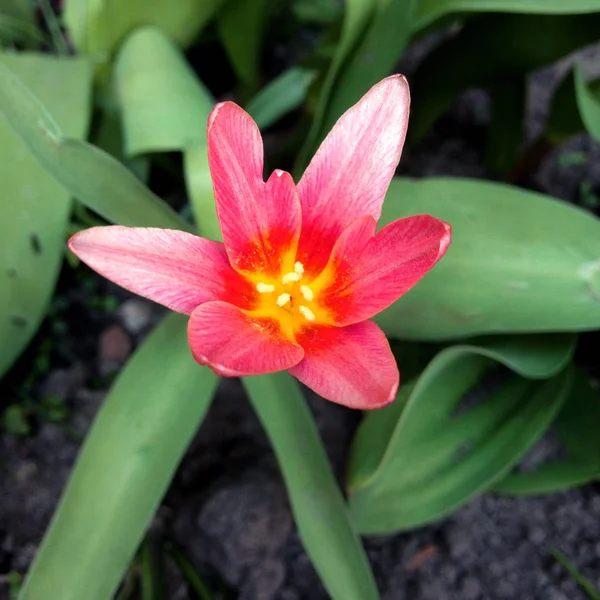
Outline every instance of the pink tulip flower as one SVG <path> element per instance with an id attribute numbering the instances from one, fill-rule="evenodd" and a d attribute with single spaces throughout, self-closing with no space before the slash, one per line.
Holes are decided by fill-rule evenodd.
<path id="1" fill-rule="evenodd" d="M 324 398 L 353 408 L 368 409 L 381 407 L 395 399 L 400 375 L 385 334 L 370 318 L 384 310 L 415 285 L 444 254 L 451 240 L 451 226 L 427 214 L 396 220 L 375 233 L 385 195 L 399 161 L 407 128 L 410 99 L 406 78 L 396 75 L 383 79 L 337 121 L 296 186 L 289 173 L 276 169 L 265 183 L 263 176 L 263 145 L 258 127 L 244 110 L 230 101 L 216 105 L 208 120 L 208 155 L 216 203 L 224 244 L 183 232 L 153 228 L 95 227 L 72 236 L 69 249 L 97 272 L 128 290 L 189 316 L 188 337 L 194 360 L 225 376 L 245 376 L 286 370 Z"/>

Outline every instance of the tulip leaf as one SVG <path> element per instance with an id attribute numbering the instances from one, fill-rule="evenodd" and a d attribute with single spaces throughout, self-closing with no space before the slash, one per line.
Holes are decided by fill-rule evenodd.
<path id="1" fill-rule="evenodd" d="M 110 60 L 111 55 L 134 29 L 144 26 L 156 26 L 161 28 L 170 39 L 182 46 L 186 46 L 191 43 L 199 31 L 211 18 L 220 7 L 224 0 L 179 0 L 175 3 L 171 0 L 129 0 L 125 3 L 121 0 L 64 0 L 64 21 L 70 38 L 79 52 L 94 56 L 98 60 Z"/>
<path id="2" fill-rule="evenodd" d="M 449 340 L 478 334 L 590 330 L 600 328 L 600 220 L 578 208 L 543 195 L 496 183 L 454 178 L 429 178 L 421 181 L 401 178 L 393 180 L 384 204 L 381 225 L 399 218 L 420 213 L 428 213 L 446 221 L 453 227 L 452 242 L 445 256 L 416 286 L 375 319 L 389 336 L 417 340 Z"/>
<path id="3" fill-rule="evenodd" d="M 267 0 L 230 0 L 220 12 L 217 19 L 220 37 L 229 58 L 238 77 L 242 81 L 251 89 L 256 89 L 259 83 L 260 73 L 260 62 L 263 39 L 268 19 L 271 2 Z"/>
<path id="4" fill-rule="evenodd" d="M 426 27 L 436 20 L 453 13 L 470 12 L 498 12 L 564 15 L 592 13 L 600 11 L 600 0 L 570 0 L 566 2 L 562 0 L 418 0 L 415 4 L 415 9 L 413 14 L 414 30 L 417 31 Z"/>
<path id="5" fill-rule="evenodd" d="M 82 449 L 74 470 L 18 600 L 105 600 L 114 594 L 173 475 L 178 464 L 207 409 L 219 379 L 210 369 L 198 365 L 191 356 L 187 341 L 187 317 L 172 312 L 155 330 L 124 368 L 96 418 Z"/>
<path id="6" fill-rule="evenodd" d="M 600 101 L 598 97 L 586 83 L 580 66 L 574 66 L 574 72 L 575 84 L 577 103 L 581 117 L 587 131 L 597 142 L 600 141 Z M 596 82 L 596 90 L 598 85 Z"/>
<path id="7" fill-rule="evenodd" d="M 408 138 L 411 143 L 421 140 L 433 124 L 451 104 L 457 95 L 467 88 L 487 85 L 507 77 L 523 76 L 531 70 L 554 62 L 581 47 L 596 41 L 600 24 L 600 13 L 588 15 L 555 16 L 531 14 L 515 15 L 511 14 L 478 16 L 469 20 L 458 34 L 439 44 L 421 63 L 411 82 L 413 98 L 418 98 L 420 102 L 413 103 Z M 509 45 L 505 40 L 512 40 Z"/>
<path id="8" fill-rule="evenodd" d="M 207 156 L 206 129 L 209 115 L 214 105 L 214 100 L 199 80 L 179 50 L 160 30 L 153 28 L 142 28 L 133 33 L 123 45 L 117 57 L 115 68 L 117 87 L 122 113 L 126 152 L 131 156 L 143 153 L 167 151 L 182 151 L 184 155 L 184 167 L 187 186 L 198 227 L 204 236 L 214 239 L 220 239 L 220 230 L 217 218 Z"/>
<path id="9" fill-rule="evenodd" d="M 42 166 L 74 197 L 106 219 L 124 225 L 150 226 L 178 229 L 191 229 L 186 221 L 143 185 L 129 170 L 115 159 L 88 143 L 65 136 L 62 131 L 45 108 L 22 81 L 0 63 L 0 111 Z"/>
<path id="10" fill-rule="evenodd" d="M 252 98 L 245 107 L 246 111 L 250 114 L 261 129 L 268 128 L 288 113 L 300 107 L 306 98 L 310 86 L 317 75 L 316 71 L 298 67 L 292 67 L 273 80 Z"/>
<path id="11" fill-rule="evenodd" d="M 334 477 L 312 416 L 296 382 L 285 372 L 275 374 L 245 378 L 243 381 L 251 402 L 272 444 L 286 484 L 299 533 L 305 548 L 332 600 L 370 600 L 379 598 L 366 555 L 349 517 L 348 510 Z"/>
<path id="12" fill-rule="evenodd" d="M 460 402 L 498 362 L 522 371 L 522 349 L 517 338 L 500 350 L 484 346 L 455 346 L 445 349 L 436 356 L 417 380 L 403 386 L 395 403 L 366 417 L 359 429 L 351 450 L 348 485 L 351 511 L 360 532 L 369 534 L 408 530 L 444 516 L 504 477 L 546 430 L 565 400 L 571 381 L 571 369 L 562 370 L 550 379 L 535 381 L 517 375 L 511 376 L 478 405 L 456 413 Z M 535 348 L 530 348 L 534 362 L 538 362 L 539 352 L 545 353 L 544 340 L 540 337 Z M 556 372 L 557 363 L 555 357 L 548 362 L 546 374 Z"/>
<path id="13" fill-rule="evenodd" d="M 545 494 L 572 488 L 600 478 L 600 444 L 598 440 L 598 432 L 600 428 L 600 395 L 591 385 L 589 380 L 582 372 L 576 372 L 572 389 L 554 424 L 560 441 L 565 452 L 565 457 L 542 464 L 532 471 L 527 471 L 511 473 L 494 487 L 495 492 L 510 495 L 534 495 Z"/>
<path id="14" fill-rule="evenodd" d="M 0 175 L 3 190 L 2 217 L 0 221 L 0 364 L 0 374 L 9 368 L 33 336 L 45 314 L 58 276 L 65 248 L 65 235 L 71 210 L 71 197 L 38 163 L 25 144 L 2 118 L 0 122 Z M 6 71 L 6 65 L 30 85 L 69 135 L 80 138 L 85 136 L 90 114 L 91 96 L 91 67 L 86 59 L 58 59 L 40 55 L 24 54 L 20 55 L 2 55 L 0 68 Z M 1 81 L 0 97 L 4 96 L 6 81 Z"/>

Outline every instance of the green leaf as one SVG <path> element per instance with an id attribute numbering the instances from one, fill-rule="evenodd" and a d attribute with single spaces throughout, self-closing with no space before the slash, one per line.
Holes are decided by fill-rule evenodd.
<path id="1" fill-rule="evenodd" d="M 381 225 L 409 215 L 428 213 L 449 223 L 453 228 L 452 242 L 445 256 L 416 286 L 375 319 L 389 336 L 417 340 L 448 340 L 477 334 L 590 330 L 600 328 L 600 221 L 585 211 L 543 195 L 496 183 L 453 178 L 430 178 L 423 180 L 393 179 L 384 204 Z"/>
<path id="2" fill-rule="evenodd" d="M 433 124 L 451 104 L 459 93 L 468 88 L 487 85 L 506 77 L 523 76 L 531 70 L 554 62 L 577 49 L 597 40 L 600 21 L 600 13 L 589 15 L 552 16 L 542 15 L 487 15 L 469 20 L 458 34 L 439 44 L 421 63 L 411 82 L 413 101 L 408 137 L 412 143 L 421 140 Z"/>
<path id="3" fill-rule="evenodd" d="M 88 143 L 66 136 L 45 108 L 22 81 L 0 63 L 0 111 L 39 162 L 71 195 L 108 220 L 123 225 L 171 228 L 176 229 L 191 229 L 188 223 L 149 190 L 124 166 L 109 155 Z"/>
<path id="4" fill-rule="evenodd" d="M 64 0 L 64 20 L 69 36 L 79 52 L 94 56 L 99 61 L 109 61 L 112 54 L 133 29 L 144 26 L 157 26 L 176 43 L 182 46 L 190 44 L 200 30 L 211 18 L 222 4 L 223 0 L 153 0 L 75 0 Z"/>
<path id="5" fill-rule="evenodd" d="M 547 15 L 562 15 L 592 13 L 600 11 L 600 0 L 570 0 L 566 2 L 562 0 L 418 0 L 415 5 L 413 17 L 415 31 L 425 28 L 438 19 L 453 13 L 468 12 L 495 12 L 528 13 Z"/>
<path id="6" fill-rule="evenodd" d="M 554 548 L 550 548 L 549 551 L 554 557 L 569 573 L 575 580 L 581 588 L 591 600 L 600 600 L 600 594 L 588 579 L 584 577 L 582 573 L 578 571 L 574 565 L 567 558 L 567 557 Z"/>
<path id="7" fill-rule="evenodd" d="M 219 13 L 217 20 L 220 37 L 228 56 L 239 79 L 251 89 L 256 89 L 259 85 L 261 51 L 271 3 L 267 0 L 230 0 Z"/>
<path id="8" fill-rule="evenodd" d="M 198 227 L 205 237 L 219 239 L 220 235 L 207 156 L 206 129 L 209 115 L 214 105 L 214 101 L 177 48 L 157 29 L 145 28 L 137 31 L 128 38 L 118 55 L 115 69 L 118 93 L 123 116 L 123 124 L 126 150 L 129 155 L 163 151 L 183 151 L 186 181 Z"/>
<path id="9" fill-rule="evenodd" d="M 492 104 L 491 126 L 488 132 L 486 150 L 486 164 L 495 173 L 505 175 L 516 163 L 524 136 L 525 115 L 527 86 L 527 80 L 523 77 L 515 77 L 501 80 L 494 85 L 491 96 Z"/>
<path id="10" fill-rule="evenodd" d="M 247 104 L 245 108 L 261 129 L 268 128 L 284 116 L 302 105 L 307 96 L 309 88 L 317 75 L 316 71 L 298 67 L 292 67 L 273 80 L 252 98 Z"/>
<path id="11" fill-rule="evenodd" d="M 495 492 L 510 495 L 534 495 L 545 494 L 572 488 L 600 478 L 600 444 L 598 440 L 598 432 L 600 428 L 600 397 L 595 389 L 591 386 L 588 378 L 581 372 L 576 372 L 572 389 L 554 424 L 566 455 L 565 457 L 541 465 L 532 471 L 526 472 L 511 473 L 494 487 Z"/>
<path id="12" fill-rule="evenodd" d="M 113 595 L 183 455 L 210 403 L 219 378 L 209 369 L 198 365 L 191 356 L 187 342 L 187 317 L 172 312 L 136 353 L 121 373 L 100 411 L 87 437 L 72 475 L 18 600 L 105 600 Z"/>
<path id="13" fill-rule="evenodd" d="M 350 520 L 347 507 L 333 475 L 311 414 L 296 382 L 285 371 L 277 374 L 245 378 L 243 382 L 251 402 L 272 444 L 283 474 L 299 533 L 305 548 L 332 600 L 369 600 L 379 598 L 366 556 Z"/>
<path id="14" fill-rule="evenodd" d="M 389 407 L 368 415 L 359 429 L 351 450 L 348 485 L 351 511 L 360 533 L 386 533 L 414 528 L 446 515 L 503 477 L 541 436 L 562 405 L 571 381 L 570 370 L 563 371 L 549 379 L 537 382 L 513 375 L 481 403 L 465 412 L 454 414 L 462 399 L 498 361 L 512 368 L 523 369 L 522 350 L 516 338 L 501 350 L 474 346 L 454 346 L 440 352 L 431 362 L 417 381 L 403 387 L 396 402 Z M 545 361 L 544 338 L 538 338 L 537 349 L 530 348 L 538 376 Z M 553 359 L 546 364 L 546 374 L 553 373 L 560 364 Z"/>
<path id="15" fill-rule="evenodd" d="M 27 147 L 2 118 L 0 125 L 0 176 L 3 191 L 2 216 L 0 223 L 0 358 L 0 375 L 9 368 L 31 339 L 45 315 L 58 275 L 65 249 L 65 234 L 71 209 L 71 197 L 40 166 Z M 85 136 L 90 115 L 91 71 L 89 63 L 82 59 L 59 59 L 30 54 L 17 55 L 1 55 L 0 60 L 0 73 L 4 72 L 14 79 L 7 66 L 25 80 L 45 102 L 54 116 L 70 135 L 81 138 Z M 5 94 L 13 91 L 5 89 L 9 82 L 0 80 L 0 111 Z M 37 127 L 34 121 L 23 125 L 28 128 Z"/>
<path id="16" fill-rule="evenodd" d="M 586 83 L 580 66 L 574 66 L 574 74 L 577 103 L 580 115 L 588 133 L 597 141 L 600 141 L 600 101 L 598 97 L 590 87 Z M 598 90 L 598 82 L 594 88 Z"/>
<path id="17" fill-rule="evenodd" d="M 0 0 L 0 40 L 8 45 L 17 42 L 23 44 L 35 45 L 44 41 L 44 36 L 38 27 L 36 21 L 35 7 L 34 3 L 29 0 Z"/>

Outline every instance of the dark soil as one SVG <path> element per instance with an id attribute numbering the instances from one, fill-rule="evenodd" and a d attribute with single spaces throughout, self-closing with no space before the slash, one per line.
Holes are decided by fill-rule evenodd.
<path id="1" fill-rule="evenodd" d="M 36 403 L 52 395 L 63 399 L 71 414 L 55 422 L 31 408 L 26 415 L 32 429 L 28 436 L 0 435 L 0 573 L 27 571 L 72 467 L 82 439 L 98 409 L 116 369 L 163 312 L 88 273 L 78 282 L 72 269 L 66 265 L 59 288 L 62 305 L 2 385 L 2 407 L 17 402 L 30 365 L 45 339 L 50 339 L 50 367 L 28 382 L 27 392 Z M 197 566 L 210 576 L 223 581 L 240 600 L 325 600 L 327 596 L 300 543 L 273 453 L 238 381 L 224 379 L 206 419 L 182 463 L 155 523 L 156 530 L 179 543 Z M 600 589 L 600 486 L 592 484 L 578 490 L 531 499 L 507 499 L 485 494 L 441 522 L 405 534 L 365 539 L 366 548 L 384 600 L 582 600 L 587 597 L 548 551 L 556 546 Z M 465 93 L 420 146 L 405 154 L 400 172 L 416 176 L 453 175 L 490 178 L 482 160 L 489 109 L 486 91 L 476 90 Z M 600 187 L 600 147 L 582 134 L 551 155 L 527 179 L 527 186 L 575 203 L 579 200 L 582 180 L 594 191 Z M 348 448 L 361 415 L 311 396 L 309 400 L 336 473 L 341 480 Z M 551 92 L 567 62 L 535 74 L 532 79 L 528 125 L 530 141 L 540 131 Z M 169 600 L 187 600 L 184 583 L 175 575 L 171 576 Z M 580 361 L 596 368 L 595 343 L 588 343 Z M 588 158 L 580 164 L 567 166 L 559 158 L 580 151 Z M 553 453 L 552 442 L 544 442 L 536 451 L 541 455 Z M 8 598 L 8 585 L 0 586 L 0 598 Z M 411 54 L 405 60 L 409 71 Z M 57 319 L 65 325 L 52 326 Z"/>

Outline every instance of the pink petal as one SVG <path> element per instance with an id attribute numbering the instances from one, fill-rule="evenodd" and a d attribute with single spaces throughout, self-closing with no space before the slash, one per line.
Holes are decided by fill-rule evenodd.
<path id="1" fill-rule="evenodd" d="M 211 114 L 208 123 L 208 158 L 212 177 L 218 215 L 226 249 L 232 265 L 239 270 L 264 271 L 279 274 L 281 256 L 287 252 L 295 253 L 301 226 L 301 208 L 296 188 L 292 178 L 288 173 L 278 170 L 273 173 L 267 182 L 263 182 L 263 147 L 260 132 L 253 120 L 242 108 L 231 102 L 217 104 Z"/>
<path id="2" fill-rule="evenodd" d="M 378 409 L 394 400 L 399 384 L 399 372 L 388 342 L 385 336 L 376 324 L 370 321 L 341 328 L 333 327 L 319 327 L 306 332 L 299 341 L 304 348 L 305 356 L 301 362 L 288 371 L 310 388 L 326 399 L 357 409 Z"/>
<path id="3" fill-rule="evenodd" d="M 362 217 L 343 232 L 332 251 L 331 260 L 323 276 L 327 277 L 328 272 L 334 274 L 332 283 L 321 292 L 325 303 L 335 316 L 336 323 L 343 326 L 363 321 L 380 312 L 392 304 L 418 282 L 437 262 L 444 254 L 451 241 L 451 227 L 446 223 L 429 215 L 418 215 L 394 221 L 386 226 L 374 236 L 375 224 L 371 217 Z"/>
<path id="4" fill-rule="evenodd" d="M 255 295 L 254 287 L 230 267 L 223 244 L 201 238 L 185 232 L 152 228 L 132 228 L 119 226 L 89 228 L 76 234 L 69 240 L 69 248 L 85 263 L 100 274 L 128 290 L 162 304 L 175 311 L 190 315 L 196 307 L 204 302 L 218 299 L 229 300 L 236 299 L 238 304 L 249 306 Z"/>
<path id="5" fill-rule="evenodd" d="M 256 317 L 228 303 L 216 301 L 203 304 L 192 312 L 188 326 L 188 340 L 195 360 L 202 365 L 208 365 L 218 374 L 225 376 L 241 376 L 275 372 L 287 369 L 298 363 L 305 356 L 301 346 L 283 335 L 276 320 Z"/>
<path id="6" fill-rule="evenodd" d="M 386 192 L 399 161 L 407 129 L 410 100 L 408 84 L 403 76 L 395 75 L 385 79 L 376 85 L 355 105 L 348 110 L 337 122 L 314 156 L 298 185 L 303 214 L 302 233 L 299 250 L 299 260 L 316 272 L 325 265 L 330 252 L 339 234 L 359 217 L 369 214 L 378 221 Z"/>

